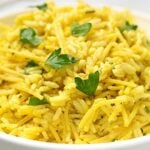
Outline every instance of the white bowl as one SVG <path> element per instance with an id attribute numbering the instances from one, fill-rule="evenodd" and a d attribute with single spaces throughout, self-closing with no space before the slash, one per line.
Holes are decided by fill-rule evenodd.
<path id="1" fill-rule="evenodd" d="M 75 144 L 77 145 L 69 144 L 63 144 L 49 143 L 36 141 L 20 138 L 5 134 L 0 132 L 0 150 L 128 150 L 149 150 L 150 148 L 150 135 L 134 139 L 123 141 L 114 142 L 110 143 L 96 144 Z M 139 25 L 146 30 L 146 31 L 150 36 L 149 22 L 150 24 L 150 16 L 146 14 L 144 14 L 140 12 L 132 11 L 136 18 Z M 22 11 L 22 7 L 20 10 L 17 8 L 10 11 L 8 9 L 7 13 L 1 13 L 0 15 L 1 21 L 10 22 L 13 15 L 14 16 L 18 13 Z M 64 1 L 66 0 L 60 0 L 62 1 L 57 1 L 58 4 L 63 5 L 73 5 L 75 4 L 75 0 L 70 0 Z M 101 3 L 96 0 L 87 0 L 88 3 L 97 7 L 103 6 L 101 4 Z M 113 7 L 115 9 L 119 10 L 124 9 L 119 7 L 114 6 L 110 6 Z M 11 16 L 11 19 L 10 17 L 8 16 Z"/>
<path id="2" fill-rule="evenodd" d="M 51 143 L 41 142 L 19 138 L 2 133 L 0 135 L 0 149 L 3 150 L 149 150 L 150 148 L 150 136 L 147 136 L 129 140 L 125 141 L 116 142 L 99 144 L 89 144 L 91 145 L 85 144 L 81 144 L 83 145 L 78 144 L 74 145 L 75 144 L 59 144 Z"/>

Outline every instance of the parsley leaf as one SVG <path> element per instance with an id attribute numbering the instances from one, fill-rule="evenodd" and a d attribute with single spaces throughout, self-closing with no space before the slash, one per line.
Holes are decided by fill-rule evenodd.
<path id="1" fill-rule="evenodd" d="M 26 75 L 37 74 L 42 74 L 42 69 L 37 63 L 32 60 L 28 62 L 24 68 L 24 72 Z"/>
<path id="2" fill-rule="evenodd" d="M 123 27 L 120 29 L 121 31 L 122 32 L 126 30 L 126 31 L 135 30 L 139 27 L 138 26 L 134 24 L 131 24 L 127 21 L 126 21 Z"/>
<path id="3" fill-rule="evenodd" d="M 32 60 L 28 62 L 25 67 L 26 68 L 38 66 L 38 64 Z"/>
<path id="4" fill-rule="evenodd" d="M 48 101 L 44 100 L 46 99 L 41 100 L 35 97 L 30 97 L 28 105 L 35 106 L 42 105 L 49 104 Z"/>
<path id="5" fill-rule="evenodd" d="M 57 49 L 48 57 L 48 58 L 45 63 L 47 65 L 53 68 L 58 69 L 63 67 L 67 65 L 70 65 L 77 62 L 78 60 L 75 58 L 69 55 L 65 54 L 60 54 L 61 52 L 61 48 Z"/>
<path id="6" fill-rule="evenodd" d="M 148 40 L 147 39 L 146 45 L 149 49 L 150 47 L 150 41 Z"/>
<path id="7" fill-rule="evenodd" d="M 117 139 L 112 139 L 112 143 L 113 142 L 117 141 Z"/>
<path id="8" fill-rule="evenodd" d="M 22 29 L 21 28 L 20 35 L 20 41 L 24 44 L 28 44 L 32 46 L 38 46 L 42 41 L 41 37 L 40 37 L 37 35 L 35 30 L 30 27 Z"/>
<path id="9" fill-rule="evenodd" d="M 145 112 L 148 113 L 150 113 L 150 111 L 147 105 L 145 108 Z"/>
<path id="10" fill-rule="evenodd" d="M 32 74 L 33 71 L 35 67 L 38 67 L 38 64 L 32 60 L 30 61 L 26 64 L 26 65 L 24 69 L 24 73 L 28 75 L 31 74 Z M 38 70 L 38 72 L 39 72 L 39 71 Z"/>
<path id="11" fill-rule="evenodd" d="M 95 92 L 97 88 L 99 81 L 99 72 L 97 71 L 94 73 L 89 74 L 88 79 L 84 80 L 80 79 L 82 78 L 77 77 L 75 78 L 76 88 L 87 95 L 90 96 L 94 95 Z"/>
<path id="12" fill-rule="evenodd" d="M 41 10 L 44 11 L 46 11 L 48 8 L 48 4 L 47 3 L 43 3 L 45 4 L 37 5 L 36 7 Z"/>
<path id="13" fill-rule="evenodd" d="M 87 35 L 90 30 L 91 30 L 92 24 L 90 23 L 86 23 L 81 25 L 77 23 L 75 24 L 73 24 L 71 28 L 71 31 L 72 35 L 76 37 L 83 36 Z"/>
<path id="14" fill-rule="evenodd" d="M 88 10 L 84 12 L 87 14 L 95 13 L 95 10 Z"/>

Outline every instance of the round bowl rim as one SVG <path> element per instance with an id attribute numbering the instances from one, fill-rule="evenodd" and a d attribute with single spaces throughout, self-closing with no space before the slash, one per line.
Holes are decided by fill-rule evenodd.
<path id="1" fill-rule="evenodd" d="M 81 150 L 81 147 L 83 150 L 90 149 L 106 149 L 104 150 L 110 149 L 110 148 L 115 150 L 117 148 L 124 148 L 131 147 L 135 145 L 139 145 L 149 143 L 150 141 L 150 135 L 148 135 L 141 137 L 136 138 L 123 141 L 112 142 L 106 143 L 88 144 L 63 144 L 53 143 L 37 141 L 14 136 L 6 134 L 7 133 L 0 132 L 0 141 L 5 142 L 12 144 L 20 145 L 21 146 L 34 148 L 38 148 L 45 149 L 43 148 L 49 149 L 61 149 L 70 150 L 73 148 L 77 150 Z M 140 17 L 145 18 L 150 20 L 150 16 L 149 14 L 134 10 L 130 11 L 135 15 Z M 121 10 L 125 8 L 123 7 L 117 6 L 113 6 L 113 4 L 111 7 L 117 10 Z M 18 14 L 19 12 L 23 12 L 28 9 L 25 8 L 18 12 L 19 11 L 15 11 L 14 14 Z M 7 15 L 0 15 L 0 18 L 7 17 Z M 102 4 L 101 6 L 103 6 Z M 31 10 L 30 8 L 29 10 Z"/>
<path id="2" fill-rule="evenodd" d="M 53 143 L 37 141 L 28 139 L 20 138 L 22 137 L 17 137 L 10 135 L 9 135 L 5 133 L 0 133 L 0 141 L 6 142 L 12 144 L 20 145 L 26 147 L 38 148 L 45 149 L 43 148 L 51 149 L 49 148 L 53 149 L 57 148 L 60 149 L 71 150 L 74 146 L 74 149 L 79 150 L 82 148 L 84 150 L 92 148 L 93 149 L 103 149 L 103 148 L 107 149 L 126 148 L 131 147 L 135 145 L 137 146 L 138 145 L 146 144 L 150 142 L 150 135 L 148 135 L 141 137 L 136 138 L 128 140 L 113 142 L 106 143 L 88 144 L 63 144 Z"/>

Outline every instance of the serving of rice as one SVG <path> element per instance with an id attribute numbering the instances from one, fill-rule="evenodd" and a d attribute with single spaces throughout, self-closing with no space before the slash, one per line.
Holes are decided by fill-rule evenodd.
<path id="1" fill-rule="evenodd" d="M 75 6 L 65 6 L 63 7 L 57 6 L 52 2 L 48 2 L 43 10 L 41 7 L 35 8 L 31 11 L 18 15 L 13 25 L 0 24 L 0 131 L 15 136 L 41 141 L 60 143 L 72 143 L 76 144 L 89 143 L 89 144 L 96 143 L 112 142 L 134 138 L 150 134 L 150 43 L 145 33 L 136 25 L 132 16 L 127 10 L 118 12 L 108 7 L 94 8 L 82 2 Z M 45 63 L 50 55 L 60 47 L 62 53 L 77 59 L 72 64 L 61 67 L 53 67 L 49 66 Z M 96 72 L 98 73 L 98 84 L 93 94 L 86 94 L 78 88 L 75 79 L 79 78 L 85 81 Z M 21 41 L 21 33 L 25 29 L 34 29 L 35 33 L 40 39 L 38 44 L 28 43 L 29 41 Z M 74 24 L 84 24 L 89 23 L 91 27 L 86 35 L 73 35 L 71 29 Z M 45 100 L 44 103 L 36 104 L 30 103 L 31 97 L 40 100 Z M 122 29 L 125 25 L 131 26 L 123 30 Z M 86 91 L 92 87 L 86 86 Z"/>

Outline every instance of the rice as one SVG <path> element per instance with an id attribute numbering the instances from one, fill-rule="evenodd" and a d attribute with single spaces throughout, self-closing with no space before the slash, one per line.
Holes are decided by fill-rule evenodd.
<path id="1" fill-rule="evenodd" d="M 16 136 L 41 141 L 60 143 L 72 143 L 76 144 L 89 143 L 99 143 L 130 139 L 150 134 L 150 45 L 145 33 L 140 29 L 132 25 L 133 29 L 122 31 L 121 29 L 126 21 L 134 24 L 134 17 L 127 11 L 117 12 L 108 7 L 94 8 L 82 2 L 74 7 L 69 6 L 59 7 L 52 2 L 47 3 L 48 8 L 41 9 L 35 8 L 30 12 L 26 12 L 17 16 L 14 25 L 0 24 L 0 106 L 0 131 Z M 70 55 L 78 58 L 78 62 L 60 69 L 56 69 L 45 65 L 45 62 L 50 54 L 57 48 L 61 48 L 61 53 Z M 92 96 L 89 96 L 77 89 L 74 78 L 79 77 L 83 79 L 87 79 L 89 74 L 99 70 L 99 79 L 97 88 Z M 24 28 L 33 28 L 43 41 L 37 46 L 31 46 L 20 42 L 20 31 Z M 92 27 L 88 34 L 84 36 L 76 37 L 71 34 L 71 27 L 74 23 L 78 23 L 82 24 L 87 22 L 91 23 Z M 46 104 L 34 106 L 29 104 L 30 98 L 33 96 L 41 100 L 46 100 Z M 32 67 L 25 67 L 30 60 L 36 62 L 36 66 Z"/>

